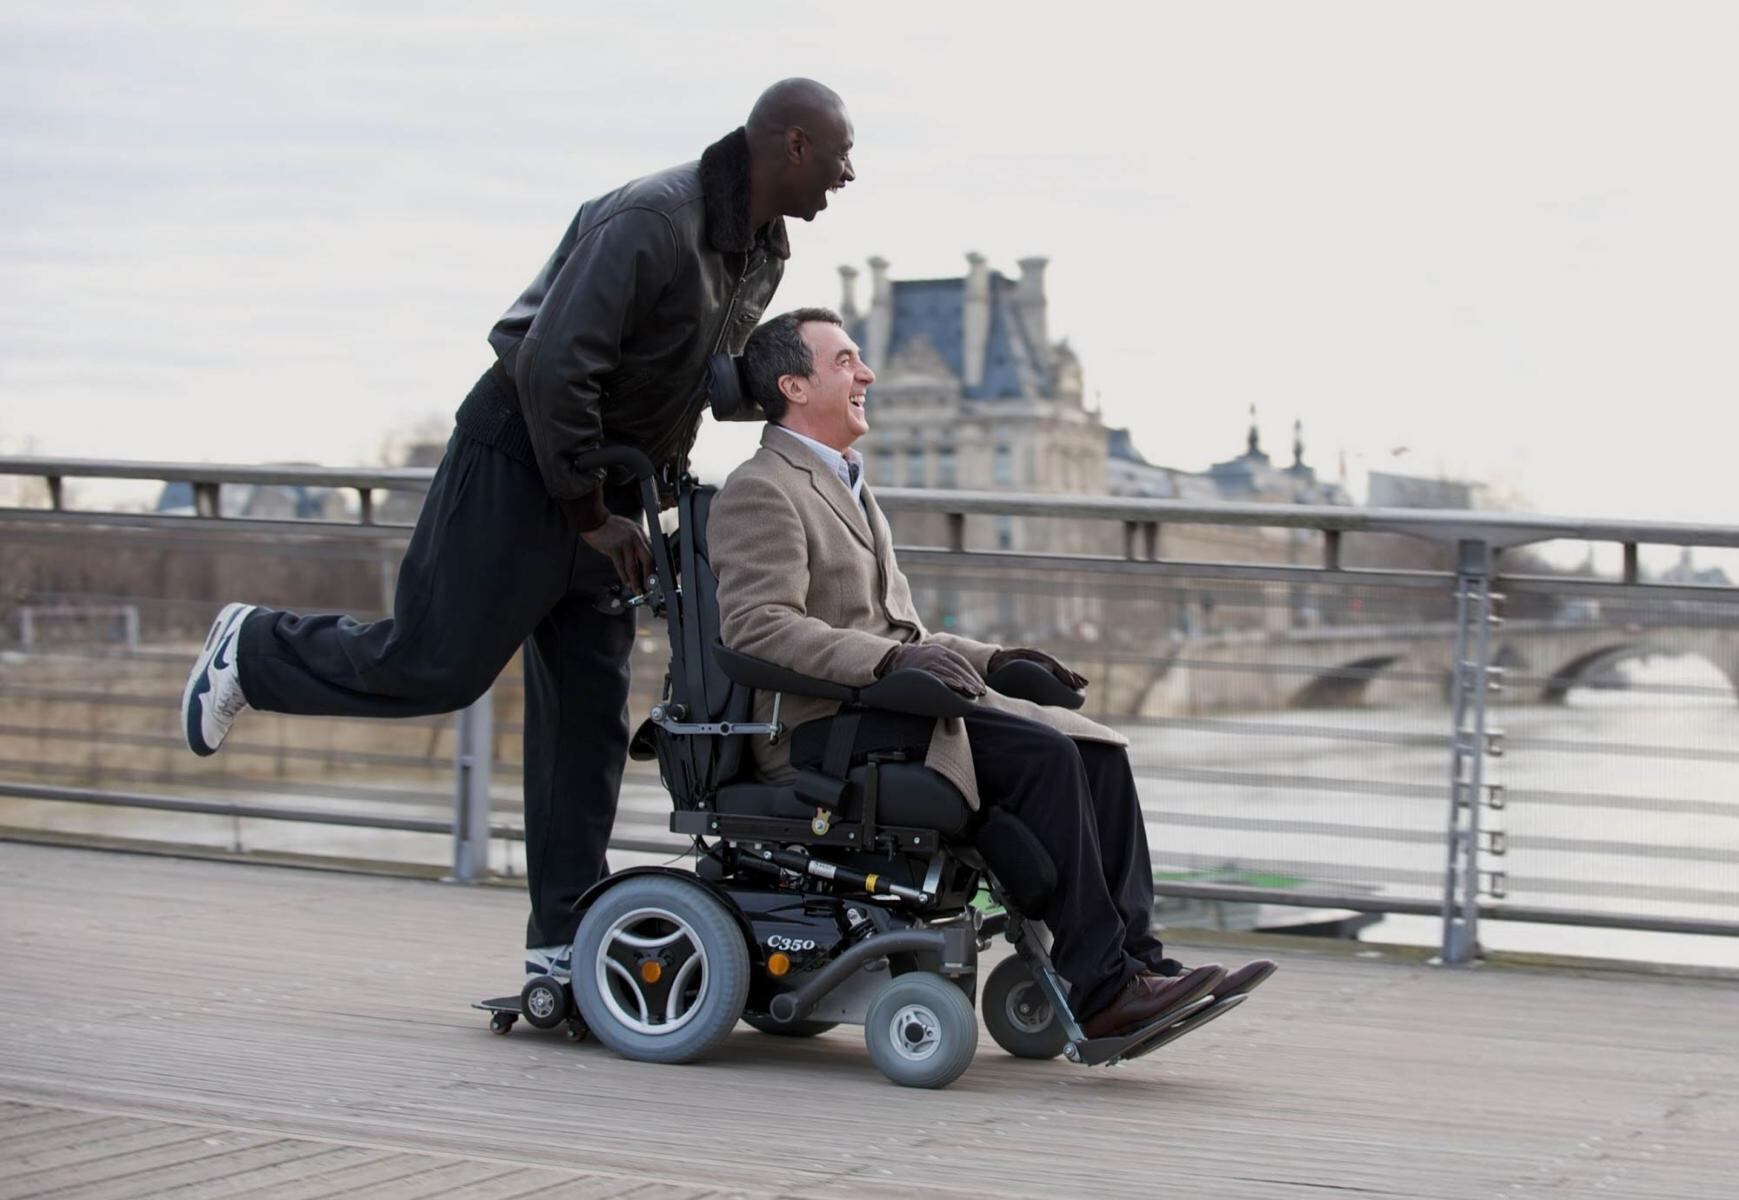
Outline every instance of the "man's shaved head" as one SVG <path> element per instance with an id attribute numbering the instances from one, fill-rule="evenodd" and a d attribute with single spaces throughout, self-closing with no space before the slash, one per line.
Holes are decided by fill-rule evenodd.
<path id="1" fill-rule="evenodd" d="M 751 140 L 780 135 L 793 126 L 811 128 L 827 118 L 844 116 L 844 102 L 833 90 L 812 79 L 793 77 L 774 83 L 761 94 L 753 107 L 746 123 L 746 130 Z"/>
<path id="2" fill-rule="evenodd" d="M 768 87 L 757 100 L 744 127 L 750 153 L 752 217 L 760 223 L 781 215 L 810 220 L 827 205 L 829 192 L 842 188 L 856 178 L 850 157 L 855 133 L 842 100 L 832 89 L 808 78 L 787 78 Z"/>

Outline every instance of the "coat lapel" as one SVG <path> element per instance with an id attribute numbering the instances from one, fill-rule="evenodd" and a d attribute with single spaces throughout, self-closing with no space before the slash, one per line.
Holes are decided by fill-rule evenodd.
<path id="1" fill-rule="evenodd" d="M 862 491 L 864 506 L 873 535 L 873 549 L 886 577 L 898 568 L 894 558 L 890 527 L 874 496 L 871 487 L 866 483 Z"/>
<path id="2" fill-rule="evenodd" d="M 769 424 L 764 430 L 762 444 L 779 455 L 792 466 L 807 473 L 813 488 L 866 549 L 879 553 L 863 508 L 855 502 L 845 484 L 817 458 L 813 451 L 777 426 Z"/>
<path id="3" fill-rule="evenodd" d="M 897 612 L 894 584 L 895 579 L 903 580 L 896 560 L 892 543 L 891 529 L 867 482 L 862 491 L 864 505 L 874 537 L 874 548 L 883 589 L 882 606 L 889 623 L 911 630 L 915 637 L 921 636 L 921 627 Z M 909 596 L 909 591 L 903 584 L 899 590 Z"/>

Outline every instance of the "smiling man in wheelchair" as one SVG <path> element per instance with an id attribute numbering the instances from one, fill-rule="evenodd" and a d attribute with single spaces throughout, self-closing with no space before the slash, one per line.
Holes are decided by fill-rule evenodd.
<path id="1" fill-rule="evenodd" d="M 923 628 L 853 443 L 869 429 L 863 406 L 874 375 L 832 311 L 805 308 L 773 319 L 751 334 L 740 362 L 715 356 L 710 387 L 715 416 L 766 421 L 760 450 L 719 490 L 690 487 L 678 498 L 676 531 L 652 539 L 656 580 L 640 602 L 667 620 L 672 655 L 662 698 L 633 740 L 632 755 L 656 760 L 674 805 L 670 829 L 696 839 L 695 873 L 650 866 L 608 876 L 581 899 L 570 997 L 586 1027 L 610 1047 L 636 1060 L 684 1062 L 717 1047 L 740 1017 L 767 1034 L 807 1037 L 844 1022 L 861 1023 L 872 1060 L 897 1084 L 941 1088 L 964 1072 L 977 1047 L 976 995 L 993 1038 L 1013 1055 L 1103 1065 L 1144 1055 L 1231 1009 L 1274 970 L 1274 963 L 1184 968 L 1149 930 L 1154 891 L 1144 828 L 1123 738 L 1077 713 L 1086 681 L 1040 650 L 997 647 Z M 559 1023 L 566 999 L 549 980 L 528 982 L 523 1012 L 537 1024 Z M 979 983 L 976 955 L 1001 931 L 1016 949 Z M 656 518 L 658 499 L 647 481 L 643 505 Z"/>
<path id="2" fill-rule="evenodd" d="M 959 805 L 1005 895 L 1050 928 L 1055 969 L 1070 982 L 1069 1005 L 1088 1039 L 1129 1032 L 1186 1009 L 1204 998 L 1244 994 L 1272 971 L 1272 963 L 1253 963 L 1226 977 L 1218 965 L 1182 969 L 1149 930 L 1153 901 L 1151 865 L 1124 738 L 1064 707 L 1048 707 L 1002 694 L 985 684 L 1014 663 L 1035 664 L 1066 702 L 1087 682 L 1040 650 L 996 647 L 923 628 L 892 550 L 888 526 L 863 478 L 862 460 L 851 445 L 869 430 L 865 407 L 873 373 L 833 312 L 810 308 L 778 316 L 752 334 L 741 362 L 743 385 L 768 422 L 759 452 L 733 474 L 713 505 L 710 540 L 723 644 L 795 674 L 862 689 L 903 670 L 926 671 L 967 701 L 964 715 L 936 721 L 900 714 L 835 716 L 824 734 L 807 723 L 839 711 L 838 699 L 784 693 L 782 720 L 798 730 L 789 741 L 755 740 L 755 760 L 762 778 L 810 783 L 823 811 L 847 760 L 902 750 L 942 777 L 909 806 L 918 821 L 933 801 L 944 824 L 955 824 Z M 756 716 L 770 718 L 774 695 L 761 693 Z"/>

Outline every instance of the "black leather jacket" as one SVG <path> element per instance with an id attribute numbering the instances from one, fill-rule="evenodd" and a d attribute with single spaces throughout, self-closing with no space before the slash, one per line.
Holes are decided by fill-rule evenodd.
<path id="1" fill-rule="evenodd" d="M 701 159 L 648 176 L 583 204 L 542 271 L 490 332 L 490 342 L 514 384 L 540 472 L 553 499 L 578 500 L 599 485 L 601 473 L 575 470 L 574 455 L 603 444 L 633 445 L 662 467 L 684 468 L 705 407 L 705 363 L 709 354 L 725 350 L 739 354 L 778 285 L 790 249 L 782 219 L 758 231 L 749 229 L 748 146 L 741 128 L 706 149 Z"/>

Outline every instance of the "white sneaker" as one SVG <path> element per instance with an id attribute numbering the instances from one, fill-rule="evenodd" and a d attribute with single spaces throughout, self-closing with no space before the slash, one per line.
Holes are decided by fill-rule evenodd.
<path id="1" fill-rule="evenodd" d="M 572 944 L 562 944 L 539 948 L 528 948 L 525 952 L 525 982 L 539 976 L 548 976 L 560 982 L 568 982 L 571 978 L 571 966 Z"/>
<path id="2" fill-rule="evenodd" d="M 210 629 L 203 648 L 190 673 L 182 699 L 182 724 L 187 745 L 196 755 L 209 756 L 217 751 L 239 713 L 249 707 L 240 683 L 236 648 L 241 621 L 257 607 L 233 602 L 222 609 Z"/>

